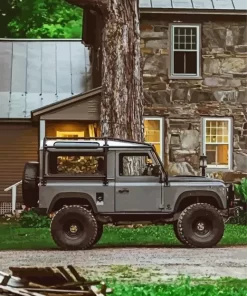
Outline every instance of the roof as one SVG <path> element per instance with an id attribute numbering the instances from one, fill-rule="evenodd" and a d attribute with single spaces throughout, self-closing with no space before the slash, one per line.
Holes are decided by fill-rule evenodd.
<path id="1" fill-rule="evenodd" d="M 246 11 L 247 9 L 247 1 L 243 0 L 139 0 L 139 7 L 142 8 L 147 8 L 170 9 L 192 9 L 196 11 L 197 10 L 212 10 L 210 11 L 219 10 L 241 10 Z"/>
<path id="2" fill-rule="evenodd" d="M 150 147 L 151 149 L 152 145 L 151 144 L 132 141 L 125 140 L 114 138 L 87 138 L 78 139 L 50 138 L 45 138 L 45 139 L 41 141 L 40 146 L 41 150 L 43 147 L 44 140 L 47 147 L 54 147 L 55 149 L 56 144 L 60 144 L 61 144 L 59 148 L 64 149 L 69 148 L 73 148 L 77 149 L 79 148 L 83 148 L 83 144 L 84 146 L 85 144 L 84 149 L 86 148 L 90 149 L 90 144 L 92 148 L 96 148 L 95 144 L 99 144 L 98 145 L 99 148 L 103 148 L 105 146 L 106 140 L 107 142 L 108 147 L 116 148 L 121 147 L 128 148 L 126 147 L 137 148 L 145 148 Z"/>
<path id="3" fill-rule="evenodd" d="M 21 119 L 30 118 L 32 110 L 43 107 L 84 92 L 91 88 L 91 81 L 89 55 L 88 49 L 82 44 L 80 39 L 72 40 L 61 40 L 57 39 L 41 40 L 43 39 L 32 40 L 0 39 L 0 98 L 1 102 L 0 115 L 0 119 Z"/>
<path id="4" fill-rule="evenodd" d="M 50 112 L 69 106 L 69 105 L 77 103 L 98 95 L 101 94 L 102 88 L 103 87 L 97 87 L 99 88 L 95 88 L 83 93 L 81 93 L 77 95 L 68 97 L 68 98 L 53 103 L 31 111 L 31 116 L 32 118 L 43 115 L 44 114 Z"/>

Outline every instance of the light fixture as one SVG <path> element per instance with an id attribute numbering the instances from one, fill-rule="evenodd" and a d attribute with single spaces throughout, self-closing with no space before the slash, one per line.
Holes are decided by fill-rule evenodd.
<path id="1" fill-rule="evenodd" d="M 202 176 L 204 176 L 205 178 L 206 174 L 207 162 L 207 156 L 205 156 L 204 154 L 200 156 L 200 167 L 202 170 Z"/>

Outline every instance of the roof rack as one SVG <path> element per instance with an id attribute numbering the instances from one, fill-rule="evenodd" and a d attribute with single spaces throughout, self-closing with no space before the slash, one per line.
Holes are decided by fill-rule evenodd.
<path id="1" fill-rule="evenodd" d="M 53 141 L 60 140 L 72 141 L 75 140 L 81 140 L 85 141 L 88 140 L 92 140 L 107 141 L 105 142 L 112 141 L 118 141 L 128 143 L 132 143 L 145 145 L 150 146 L 150 144 L 142 142 L 132 140 L 128 140 L 120 138 L 106 137 L 76 137 L 72 138 L 58 137 L 46 137 L 44 138 L 44 142 L 45 142 L 49 140 L 55 140 Z"/>

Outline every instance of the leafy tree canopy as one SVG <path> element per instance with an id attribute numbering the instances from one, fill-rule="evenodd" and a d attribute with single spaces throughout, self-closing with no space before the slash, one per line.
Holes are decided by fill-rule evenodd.
<path id="1" fill-rule="evenodd" d="M 1 37 L 22 38 L 80 38 L 82 30 L 82 9 L 76 7 L 69 4 L 63 0 L 5 0 L 0 2 L 0 11 L 1 21 L 4 25 L 1 31 Z"/>

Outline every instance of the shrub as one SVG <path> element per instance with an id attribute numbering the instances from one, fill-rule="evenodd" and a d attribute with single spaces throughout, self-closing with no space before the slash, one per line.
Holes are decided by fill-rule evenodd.
<path id="1" fill-rule="evenodd" d="M 46 228 L 50 226 L 50 218 L 47 216 L 43 216 L 39 215 L 35 212 L 32 210 L 28 210 L 30 211 L 23 211 L 20 216 L 20 220 L 19 221 L 21 226 L 25 228 Z"/>
<path id="2" fill-rule="evenodd" d="M 247 202 L 247 178 L 243 178 L 240 183 L 241 184 L 235 184 L 234 186 L 234 190 L 236 194 L 243 202 Z"/>

